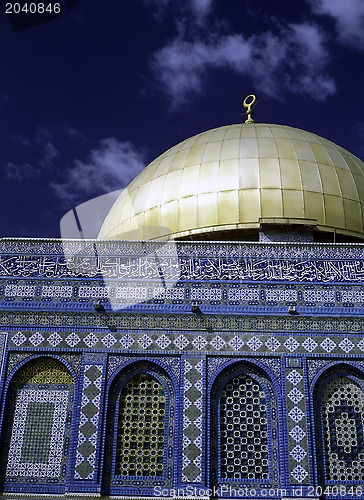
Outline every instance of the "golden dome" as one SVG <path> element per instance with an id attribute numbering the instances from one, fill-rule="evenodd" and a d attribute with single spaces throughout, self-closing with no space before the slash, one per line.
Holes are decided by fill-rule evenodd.
<path id="1" fill-rule="evenodd" d="M 151 163 L 124 189 L 106 217 L 98 238 L 125 239 L 147 239 L 196 238 L 224 232 L 257 229 L 266 224 L 302 224 L 311 227 L 317 231 L 328 231 L 364 239 L 363 223 L 364 219 L 364 165 L 362 161 L 344 149 L 331 142 L 312 133 L 286 126 L 250 123 L 225 126 L 204 132 L 181 142 L 164 153 Z"/>

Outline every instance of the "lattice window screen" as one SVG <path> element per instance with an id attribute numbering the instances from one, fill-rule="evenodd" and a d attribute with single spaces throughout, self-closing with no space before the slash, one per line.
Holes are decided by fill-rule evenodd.
<path id="1" fill-rule="evenodd" d="M 237 479 L 246 479 L 254 481 L 264 481 L 269 479 L 268 450 L 267 407 L 266 395 L 258 383 L 244 374 L 240 374 L 226 384 L 221 394 L 220 401 L 220 433 L 221 439 L 220 448 L 221 470 L 220 474 L 222 480 Z"/>
<path id="2" fill-rule="evenodd" d="M 161 477 L 163 473 L 163 463 L 165 439 L 165 423 L 166 397 L 162 385 L 152 376 L 148 374 L 138 374 L 128 381 L 121 394 L 120 399 L 117 438 L 115 475 L 132 476 Z"/>
<path id="3" fill-rule="evenodd" d="M 362 481 L 364 476 L 364 449 L 363 426 L 364 404 L 364 394 L 361 388 L 350 378 L 338 377 L 327 384 L 322 393 L 322 418 L 325 453 L 326 479 L 330 481 Z"/>

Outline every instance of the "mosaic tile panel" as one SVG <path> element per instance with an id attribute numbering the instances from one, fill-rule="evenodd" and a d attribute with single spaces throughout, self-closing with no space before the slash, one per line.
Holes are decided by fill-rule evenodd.
<path id="1" fill-rule="evenodd" d="M 128 333 L 137 334 L 142 331 L 155 330 L 157 335 L 175 334 L 175 330 L 182 330 L 189 334 L 196 332 L 203 334 L 212 340 L 216 337 L 217 345 L 212 344 L 214 352 L 223 351 L 230 348 L 224 344 L 220 344 L 227 332 L 247 332 L 272 333 L 267 340 L 266 350 L 273 353 L 277 349 L 275 339 L 277 335 L 292 332 L 310 332 L 314 335 L 326 332 L 329 338 L 328 342 L 319 345 L 315 353 L 325 352 L 330 353 L 336 348 L 336 353 L 343 352 L 336 343 L 332 346 L 329 342 L 332 334 L 346 334 L 350 332 L 358 346 L 358 353 L 362 354 L 364 350 L 362 339 L 354 336 L 364 332 L 364 316 L 334 317 L 306 316 L 292 316 L 287 313 L 274 316 L 261 316 L 252 314 L 222 315 L 212 314 L 205 317 L 195 314 L 178 314 L 177 310 L 172 314 L 127 313 L 119 314 L 76 313 L 7 311 L 0 311 L 0 325 L 11 331 L 11 347 L 29 347 L 68 348 L 72 346 L 88 349 L 97 349 L 106 347 L 101 339 L 106 338 L 106 328 L 112 335 L 115 330 L 121 331 L 119 336 L 114 336 L 116 343 L 129 349 L 134 343 Z M 177 342 L 188 345 L 188 337 L 182 335 Z M 32 337 L 34 331 L 40 333 L 41 337 Z M 164 351 L 159 345 L 155 344 L 155 350 Z M 167 350 L 174 349 L 173 343 Z M 28 329 L 32 331 L 31 335 L 27 333 Z M 135 344 L 134 349 L 141 349 Z M 73 331 L 75 335 L 68 337 Z M 121 332 L 125 335 L 120 338 Z M 214 335 L 211 339 L 208 335 Z"/>
<path id="2" fill-rule="evenodd" d="M 142 357 L 117 355 L 108 357 L 108 362 L 107 379 L 109 380 L 112 375 L 124 365 L 125 367 L 129 361 L 145 361 L 145 357 Z M 175 356 L 171 357 L 167 356 L 161 357 L 153 357 L 153 361 L 157 361 L 160 366 L 167 368 L 172 372 L 179 384 L 181 377 L 181 360 L 179 356 Z"/>
<path id="3" fill-rule="evenodd" d="M 364 280 L 363 245 L 334 245 L 215 243 L 178 243 L 179 265 L 172 269 L 171 277 L 185 279 L 168 291 L 156 286 L 155 270 L 149 270 L 142 253 L 154 253 L 155 244 L 115 242 L 90 243 L 70 242 L 68 250 L 74 251 L 70 266 L 65 262 L 61 241 L 15 241 L 0 242 L 0 275 L 4 278 L 0 284 L 0 324 L 12 326 L 10 349 L 29 349 L 20 357 L 10 357 L 8 367 L 14 367 L 32 353 L 46 349 L 64 351 L 69 358 L 71 350 L 115 351 L 124 352 L 125 357 L 108 366 L 118 369 L 131 356 L 144 356 L 151 352 L 166 364 L 183 388 L 184 421 L 182 478 L 187 483 L 199 483 L 204 477 L 204 451 L 202 447 L 202 422 L 197 415 L 202 411 L 203 374 L 193 365 L 194 356 L 207 354 L 233 360 L 240 356 L 255 357 L 279 379 L 280 368 L 278 358 L 282 355 L 316 357 L 307 365 L 310 381 L 326 364 L 325 358 L 356 359 L 364 357 L 364 293 L 361 285 Z M 285 371 L 289 457 L 288 461 L 291 484 L 307 485 L 309 480 L 305 394 L 302 367 L 291 364 Z M 343 477 L 344 465 L 350 462 L 354 474 L 362 475 L 360 457 L 352 443 L 342 442 L 338 436 L 357 433 L 356 442 L 361 446 L 361 423 L 354 405 L 347 394 L 344 405 L 342 398 L 325 417 L 337 434 L 326 435 L 326 443 L 339 466 L 330 465 L 330 474 Z M 96 406 L 101 393 L 89 372 L 90 385 L 86 385 L 86 377 L 81 379 L 84 392 L 78 445 L 76 479 L 90 481 L 94 478 L 98 458 L 93 447 L 98 438 L 99 415 L 92 416 L 86 409 Z M 131 300 L 144 301 L 142 315 L 138 307 L 122 314 L 100 314 L 93 311 L 93 301 L 99 298 L 125 304 Z M 49 424 L 54 402 L 30 403 L 24 427 L 25 436 L 31 434 L 39 423 L 34 415 L 39 414 L 38 404 L 44 404 L 44 428 Z M 137 487 L 113 477 L 114 494 L 118 489 Z M 87 367 L 103 366 L 103 360 L 89 357 L 84 361 Z M 167 245 L 161 258 L 167 268 L 173 256 Z M 200 305 L 205 315 L 192 314 L 189 308 L 191 301 Z M 23 447 L 21 460 L 34 458 L 34 449 Z M 176 357 L 182 355 L 187 357 L 183 377 Z M 45 460 L 46 451 L 35 443 L 40 459 Z M 209 377 L 221 364 L 208 364 Z M 288 315 L 289 305 L 297 307 L 298 315 Z M 129 282 L 124 279 L 133 272 L 137 273 Z M 162 480 L 171 485 L 170 476 Z M 68 359 L 77 372 L 77 364 Z M 51 439 L 49 432 L 42 443 Z M 103 277 L 114 281 L 105 284 Z"/>
<path id="4" fill-rule="evenodd" d="M 14 381 L 18 384 L 72 384 L 75 383 L 71 374 L 64 364 L 53 358 L 49 357 L 40 357 L 24 365 L 21 370 L 16 373 Z"/>
<path id="5" fill-rule="evenodd" d="M 223 365 L 227 364 L 232 361 L 236 361 L 235 360 L 234 358 L 224 357 L 208 357 L 207 360 L 207 377 L 209 384 L 215 375 L 218 370 L 220 370 Z"/>
<path id="6" fill-rule="evenodd" d="M 233 361 L 236 362 L 236 358 L 232 357 L 207 357 L 207 370 L 208 382 L 210 383 L 216 372 L 221 369 L 224 364 L 228 364 Z M 280 381 L 281 377 L 281 361 L 279 357 L 275 358 L 263 357 L 259 359 L 259 365 L 268 368 L 269 371 L 274 374 L 276 378 Z M 242 363 L 244 361 L 251 362 L 253 358 L 241 358 Z"/>
<path id="7" fill-rule="evenodd" d="M 215 243 L 173 244 L 169 245 L 164 242 L 161 255 L 161 245 L 153 242 L 116 243 L 86 242 L 79 242 L 74 245 L 80 251 L 72 256 L 67 247 L 67 262 L 63 254 L 62 242 L 46 243 L 25 241 L 21 244 L 7 240 L 0 256 L 0 275 L 24 278 L 42 277 L 61 279 L 86 276 L 125 279 L 136 274 L 148 279 L 159 279 L 158 270 L 149 264 L 148 256 L 157 254 L 163 267 L 169 269 L 170 279 L 218 280 L 225 279 L 268 281 L 272 280 L 317 282 L 364 281 L 364 267 L 360 246 L 330 245 L 273 244 Z M 179 256 L 179 265 L 175 265 L 175 254 L 176 248 Z M 353 257 L 360 260 L 352 262 Z"/>
<path id="8" fill-rule="evenodd" d="M 325 454 L 325 475 L 328 482 L 350 482 L 361 481 L 364 476 L 364 424 L 363 420 L 364 408 L 364 393 L 357 383 L 348 378 L 338 377 L 327 384 L 322 394 L 322 418 Z"/>
<path id="9" fill-rule="evenodd" d="M 218 283 L 186 281 L 174 284 L 173 288 L 163 289 L 156 282 L 140 281 L 120 281 L 106 282 L 95 279 L 82 282 L 70 279 L 68 282 L 52 280 L 2 279 L 0 283 L 0 304 L 5 307 L 14 306 L 31 309 L 40 307 L 47 308 L 82 310 L 86 307 L 92 310 L 94 300 L 101 300 L 107 309 L 112 302 L 113 310 L 122 309 L 131 305 L 156 309 L 163 307 L 169 309 L 177 307 L 184 312 L 190 312 L 191 301 L 209 311 L 235 311 L 242 307 L 247 310 L 254 307 L 256 311 L 283 309 L 293 306 L 332 314 L 352 312 L 362 313 L 364 308 L 364 292 L 358 283 L 332 284 L 268 283 L 242 283 L 236 280 L 222 280 Z"/>
<path id="10" fill-rule="evenodd" d="M 13 477 L 60 478 L 62 470 L 64 439 L 66 427 L 69 390 L 47 390 L 23 389 L 18 392 L 14 416 L 14 421 L 6 472 L 8 482 Z M 44 427 L 40 439 L 33 442 L 32 427 L 34 431 L 35 420 L 38 421 L 38 431 L 40 422 Z M 50 446 L 45 449 L 46 443 Z"/>
<path id="11" fill-rule="evenodd" d="M 16 374 L 10 384 L 5 412 L 8 425 L 4 434 L 2 445 L 5 451 L 1 455 L 1 467 L 6 476 L 5 481 L 5 491 L 10 490 L 18 491 L 25 484 L 31 484 L 41 487 L 46 484 L 51 484 L 57 487 L 64 487 L 66 483 L 74 398 L 74 381 L 72 375 L 62 363 L 50 357 L 36 359 L 24 365 Z"/>
<path id="12" fill-rule="evenodd" d="M 139 359 L 132 356 L 115 355 L 117 356 L 109 356 L 108 358 L 107 375 L 107 379 L 110 380 L 111 376 L 124 365 L 125 365 L 130 361 Z"/>
<path id="13" fill-rule="evenodd" d="M 86 364 L 84 368 L 80 418 L 76 455 L 75 480 L 92 480 L 96 472 L 96 457 L 97 445 L 99 437 L 101 400 L 102 384 L 104 364 Z"/>
<path id="14" fill-rule="evenodd" d="M 308 370 L 308 374 L 310 385 L 316 376 L 323 368 L 333 362 L 329 359 L 311 359 L 307 361 Z"/>
<path id="15" fill-rule="evenodd" d="M 200 358 L 194 357 L 184 359 L 183 404 L 183 438 L 182 461 L 182 482 L 195 483 L 202 483 L 202 456 L 203 452 L 202 445 L 203 423 L 203 414 L 204 410 L 203 395 L 204 371 L 204 360 Z"/>
<path id="16" fill-rule="evenodd" d="M 176 244 L 179 255 L 194 255 L 219 257 L 224 255 L 235 256 L 275 257 L 284 255 L 293 256 L 297 258 L 324 258 L 328 259 L 343 258 L 355 259 L 362 258 L 362 244 L 301 244 L 296 242 L 263 244 L 259 243 L 231 242 L 185 242 L 179 241 L 170 246 L 162 244 L 164 255 L 174 254 Z M 0 241 L 0 253 L 9 254 L 52 255 L 57 254 L 62 255 L 66 249 L 69 256 L 90 255 L 94 257 L 96 249 L 100 256 L 131 255 L 139 255 L 156 253 L 156 249 L 161 249 L 161 244 L 157 242 L 133 241 L 68 240 L 51 239 L 47 240 L 41 239 L 17 239 L 5 238 Z"/>
<path id="17" fill-rule="evenodd" d="M 128 381 L 120 396 L 119 415 L 116 444 L 116 452 L 115 475 L 122 476 L 133 476 L 162 477 L 165 442 L 165 430 L 166 396 L 162 385 L 153 377 L 149 374 L 139 374 Z"/>
<path id="18" fill-rule="evenodd" d="M 35 463 L 36 462 L 46 463 L 48 460 L 49 449 L 52 436 L 52 427 L 55 408 L 55 404 L 51 402 L 47 403 L 43 402 L 29 402 L 26 415 L 26 420 L 23 435 L 23 446 L 21 452 L 21 462 Z"/>
<path id="19" fill-rule="evenodd" d="M 358 246 L 287 245 L 194 243 L 195 247 L 184 243 L 172 246 L 145 243 L 79 242 L 70 246 L 81 251 L 71 256 L 68 251 L 68 243 L 64 242 L 67 248 L 67 261 L 62 254 L 62 244 L 25 242 L 21 245 L 11 241 L 5 254 L 0 254 L 0 274 L 3 278 L 0 288 L 0 306 L 32 310 L 39 308 L 53 310 L 93 311 L 93 300 L 103 300 L 106 308 L 115 310 L 134 305 L 136 310 L 144 309 L 189 312 L 191 301 L 201 305 L 209 312 L 241 313 L 243 308 L 246 313 L 266 312 L 285 313 L 289 306 L 297 306 L 305 313 L 314 311 L 323 314 L 362 314 L 364 306 L 364 296 L 359 284 L 364 281 L 364 263 Z M 150 258 L 156 251 L 163 269 L 168 269 L 167 288 L 161 287 L 158 267 L 150 265 Z M 175 252 L 176 248 L 179 256 L 177 261 Z M 43 246 L 46 251 L 38 253 Z M 14 247 L 14 253 L 8 252 Z"/>
<path id="20" fill-rule="evenodd" d="M 176 474 L 175 470 L 178 444 L 175 440 L 176 436 L 176 420 L 177 388 L 161 366 L 144 358 L 133 358 L 137 362 L 129 364 L 120 370 L 117 377 L 113 379 L 110 390 L 107 417 L 106 440 L 104 454 L 104 494 L 129 496 L 131 488 L 136 494 L 135 485 L 145 493 L 147 488 L 152 488 L 157 485 L 164 487 L 172 487 L 173 481 Z M 141 387 L 146 381 L 157 384 L 159 388 Z M 122 475 L 127 468 L 131 475 Z M 162 423 L 162 408 L 160 404 L 164 407 L 164 418 Z M 132 477 L 131 470 L 138 474 Z M 143 471 L 150 475 L 139 475 Z M 152 394 L 142 392 L 151 390 Z M 127 387 L 131 382 L 134 387 Z M 158 413 L 160 418 L 154 420 Z M 159 446 L 164 443 L 163 449 Z M 144 458 L 150 460 L 144 462 Z"/>
<path id="21" fill-rule="evenodd" d="M 235 360 L 223 369 L 212 385 L 209 413 L 210 424 L 209 443 L 210 481 L 214 488 L 229 488 L 225 491 L 237 490 L 231 496 L 240 496 L 243 489 L 272 488 L 279 487 L 280 483 L 279 458 L 279 435 L 278 402 L 271 383 L 259 368 L 253 368 L 250 363 L 246 363 L 240 359 L 238 364 Z"/>
<path id="22" fill-rule="evenodd" d="M 268 430 L 268 420 L 266 395 L 258 384 L 244 374 L 240 374 L 230 381 L 224 388 L 220 397 L 220 437 L 221 441 L 220 450 L 220 476 L 222 480 L 229 480 L 269 481 Z"/>
<path id="23" fill-rule="evenodd" d="M 59 329 L 55 332 L 44 330 L 33 331 L 24 329 L 10 332 L 10 348 L 26 347 L 48 349 L 54 348 L 65 349 L 69 348 L 102 350 L 109 349 L 133 352 L 149 352 L 175 354 L 183 352 L 218 354 L 251 354 L 260 353 L 270 355 L 299 353 L 309 355 L 364 355 L 364 341 L 362 336 L 351 334 L 341 335 L 327 332 L 306 334 L 298 333 L 291 335 L 280 333 L 278 329 L 274 334 L 263 334 L 258 331 L 251 333 L 242 333 L 238 335 L 225 331 L 210 333 L 202 331 L 180 333 L 175 331 L 155 330 L 151 332 L 144 330 L 111 332 L 106 330 L 93 332 L 83 331 L 63 331 Z M 352 331 L 353 325 L 351 321 L 342 321 L 342 326 L 347 325 L 347 331 Z M 163 342 L 168 338 L 168 347 L 162 351 L 160 346 L 161 338 Z M 55 336 L 59 337 L 56 347 L 53 341 Z M 340 326 L 341 321 L 337 321 L 335 325 Z M 280 322 L 274 320 L 273 325 Z"/>
<path id="24" fill-rule="evenodd" d="M 295 367 L 287 366 L 285 374 L 286 384 L 287 423 L 288 439 L 289 470 L 290 480 L 290 484 L 310 484 L 309 477 L 309 462 L 308 447 L 307 424 L 307 413 L 305 397 L 304 371 L 300 364 Z"/>

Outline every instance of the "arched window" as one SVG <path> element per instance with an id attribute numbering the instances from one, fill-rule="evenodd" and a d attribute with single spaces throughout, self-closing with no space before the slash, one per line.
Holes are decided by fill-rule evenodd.
<path id="1" fill-rule="evenodd" d="M 354 376 L 346 374 L 337 374 L 328 378 L 322 385 L 317 396 L 319 400 L 317 405 L 319 409 L 320 431 L 318 437 L 318 453 L 322 467 L 319 467 L 320 481 L 326 484 L 342 482 L 364 482 L 364 445 L 363 426 L 364 402 L 363 381 Z M 323 456 L 321 450 L 325 450 Z"/>
<path id="2" fill-rule="evenodd" d="M 220 398 L 220 460 L 221 467 L 220 472 L 221 478 L 225 480 L 234 479 L 247 479 L 251 481 L 269 481 L 268 432 L 267 398 L 265 392 L 256 381 L 244 374 L 240 374 L 228 382 L 222 390 Z"/>
<path id="3" fill-rule="evenodd" d="M 2 455 L 2 474 L 5 491 L 19 491 L 24 483 L 32 486 L 33 491 L 44 491 L 44 486 L 52 487 L 52 491 L 63 492 L 66 484 L 74 397 L 74 381 L 72 375 L 62 363 L 51 358 L 41 358 L 28 363 L 18 371 L 10 385 L 8 393 L 5 414 L 10 426 L 6 427 L 1 446 L 6 450 Z"/>
<path id="4" fill-rule="evenodd" d="M 166 396 L 163 386 L 156 378 L 149 374 L 143 373 L 135 376 L 128 381 L 121 393 L 119 407 L 119 414 L 117 431 L 116 454 L 115 475 L 129 476 L 163 477 L 163 468 L 166 422 Z"/>
<path id="5" fill-rule="evenodd" d="M 103 487 L 103 494 L 127 494 L 138 485 L 139 490 L 156 486 L 173 486 L 173 465 L 175 437 L 175 419 L 176 397 L 172 382 L 167 374 L 157 366 L 147 363 L 132 365 L 121 373 L 113 383 L 111 387 L 109 404 L 105 451 L 104 457 L 105 461 Z"/>
<path id="6" fill-rule="evenodd" d="M 277 405 L 270 382 L 264 375 L 247 367 L 233 365 L 222 374 L 215 382 L 212 392 L 211 415 L 211 461 L 210 474 L 213 487 L 219 487 L 229 484 L 229 488 L 252 487 L 273 487 L 279 485 L 278 440 L 278 414 Z"/>

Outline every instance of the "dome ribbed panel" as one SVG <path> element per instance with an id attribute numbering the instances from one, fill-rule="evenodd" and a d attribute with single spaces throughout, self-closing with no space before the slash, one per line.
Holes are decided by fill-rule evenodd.
<path id="1" fill-rule="evenodd" d="M 258 228 L 261 223 L 298 224 L 310 224 L 324 230 L 363 237 L 364 171 L 363 162 L 339 146 L 314 134 L 286 126 L 263 124 L 240 124 L 222 127 L 202 133 L 186 140 L 168 150 L 144 169 L 121 194 L 108 214 L 100 231 L 99 238 L 132 239 L 150 239 L 183 237 L 214 231 Z"/>

